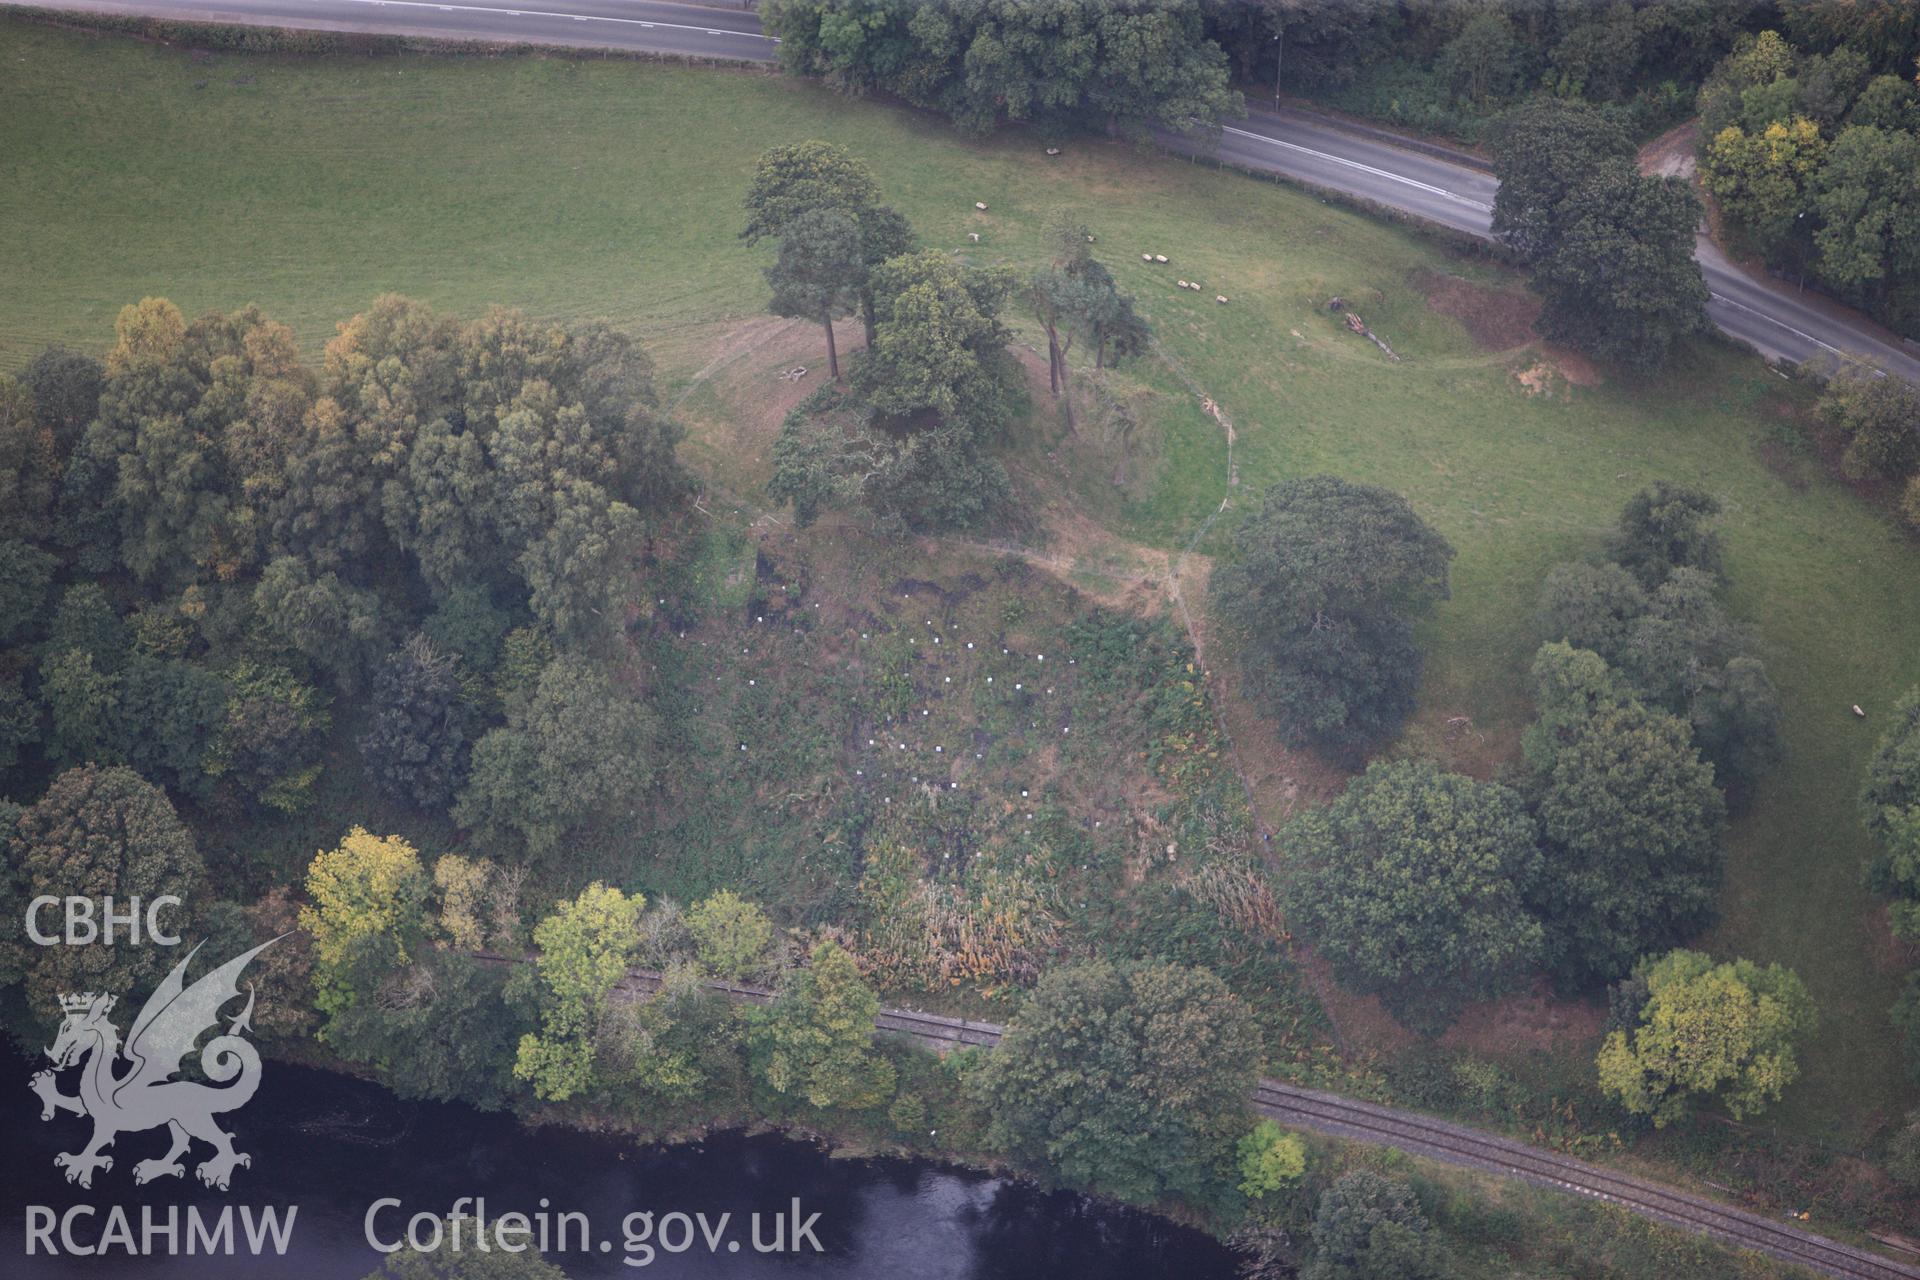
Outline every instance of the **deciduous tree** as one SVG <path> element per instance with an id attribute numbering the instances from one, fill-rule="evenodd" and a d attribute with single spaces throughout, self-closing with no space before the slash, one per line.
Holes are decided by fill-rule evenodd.
<path id="1" fill-rule="evenodd" d="M 366 676 L 390 642 L 390 629 L 379 597 L 373 591 L 351 585 L 331 571 L 314 576 L 304 562 L 292 556 L 280 556 L 265 566 L 252 592 L 255 615 L 265 633 L 277 645 L 330 676 L 336 686 L 353 692 L 363 688 Z"/>
<path id="2" fill-rule="evenodd" d="M 1861 797 L 1861 815 L 1879 850 L 1866 869 L 1866 883 L 1871 891 L 1890 900 L 1892 932 L 1906 941 L 1920 941 L 1920 687 L 1909 692 L 1894 708 L 1892 722 L 1869 761 Z"/>
<path id="3" fill-rule="evenodd" d="M 517 1078 L 530 1082 L 540 1098 L 563 1101 L 594 1086 L 593 1048 L 607 999 L 626 974 L 638 938 L 637 923 L 647 900 L 596 881 L 573 899 L 558 903 L 556 911 L 537 924 L 533 937 L 539 952 L 537 967 L 544 998 L 541 1004 L 541 1031 L 522 1036 L 513 1070 Z"/>
<path id="4" fill-rule="evenodd" d="M 866 1109 L 881 1104 L 893 1092 L 894 1067 L 873 1050 L 872 1039 L 879 1000 L 860 974 L 853 956 L 830 940 L 814 947 L 808 965 L 791 973 L 773 1002 L 748 1012 L 748 1055 L 756 1079 L 774 1092 L 818 1108 Z"/>
<path id="5" fill-rule="evenodd" d="M 947 419 L 965 424 L 977 438 L 991 437 L 1011 421 L 1020 396 L 1019 373 L 1006 349 L 1010 334 L 998 317 L 1017 279 L 1008 269 L 966 266 L 938 252 L 925 251 L 887 261 L 873 272 L 877 324 L 875 340 L 854 381 L 879 413 L 911 429 L 924 430 Z"/>
<path id="6" fill-rule="evenodd" d="M 401 836 L 378 837 L 355 825 L 334 849 L 319 851 L 309 865 L 304 886 L 311 905 L 301 908 L 299 923 L 312 939 L 316 1004 L 331 1019 L 370 993 L 364 973 L 355 974 L 355 963 L 363 954 L 379 958 L 376 974 L 408 963 L 424 938 L 430 881 L 413 846 Z"/>
<path id="7" fill-rule="evenodd" d="M 226 670 L 229 693 L 224 722 L 205 763 L 208 772 L 232 785 L 245 800 L 285 813 L 298 812 L 312 801 L 312 787 L 321 772 L 320 748 L 331 723 L 327 697 L 284 667 L 243 659 Z"/>
<path id="8" fill-rule="evenodd" d="M 1494 994 L 1516 982 L 1541 956 L 1544 933 L 1526 904 L 1542 871 L 1534 826 L 1519 795 L 1504 786 L 1441 772 L 1429 763 L 1375 764 L 1331 806 L 1303 814 L 1284 829 L 1281 840 L 1289 862 L 1284 901 L 1293 925 L 1314 939 L 1343 982 L 1380 993 L 1397 1015 L 1424 1030 L 1439 1030 L 1470 999 Z"/>
<path id="9" fill-rule="evenodd" d="M 601 665 L 565 654 L 546 666 L 530 698 L 509 708 L 507 725 L 488 732 L 474 747 L 469 779 L 453 811 L 456 821 L 479 830 L 489 843 L 523 847 L 536 856 L 550 855 L 568 832 L 620 808 L 629 811 L 651 781 L 653 721 L 648 709 L 614 685 Z"/>
<path id="10" fill-rule="evenodd" d="M 792 221 L 806 213 L 831 210 L 854 216 L 879 203 L 880 189 L 867 165 L 839 147 L 820 140 L 776 146 L 761 155 L 752 183 L 743 201 L 749 219 L 740 236 L 749 243 L 781 235 Z"/>
<path id="11" fill-rule="evenodd" d="M 1920 391 L 1903 379 L 1883 376 L 1866 368 L 1848 368 L 1830 380 L 1818 404 L 1821 417 L 1848 435 L 1849 443 L 1842 462 L 1850 475 L 1901 481 L 1920 471 Z"/>
<path id="12" fill-rule="evenodd" d="M 1170 1195 L 1203 1202 L 1231 1178 L 1233 1145 L 1246 1126 L 1246 1099 L 1256 1073 L 1259 1049 L 1251 1019 L 1240 1002 L 1211 971 L 1154 963 L 1121 968 L 1100 960 L 1046 970 L 995 1051 L 968 1084 L 990 1118 L 990 1141 L 1001 1151 L 1068 1184 L 1144 1203 Z"/>
<path id="13" fill-rule="evenodd" d="M 1610 547 L 1612 559 L 1633 573 L 1647 591 L 1655 590 L 1678 568 L 1696 568 L 1719 579 L 1723 573 L 1721 544 L 1713 523 L 1721 509 L 1717 498 L 1695 487 L 1662 481 L 1635 494 L 1623 509 Z"/>
<path id="14" fill-rule="evenodd" d="M 1284 1130 L 1271 1119 L 1263 1119 L 1241 1138 L 1237 1147 L 1238 1164 L 1241 1180 L 1238 1187 L 1245 1196 L 1256 1199 L 1297 1184 L 1306 1169 L 1307 1155 L 1305 1144 L 1299 1135 Z"/>
<path id="15" fill-rule="evenodd" d="M 1300 1273 L 1303 1280 L 1439 1280 L 1450 1271 L 1444 1251 L 1411 1189 L 1406 1184 L 1363 1169 L 1344 1174 L 1323 1193 L 1312 1224 L 1310 1260 Z"/>
<path id="16" fill-rule="evenodd" d="M 1602 113 L 1583 103 L 1541 97 L 1510 110 L 1494 120 L 1487 137 L 1499 183 L 1492 220 L 1493 234 L 1530 261 L 1541 261 L 1557 249 L 1565 233 L 1560 208 L 1583 179 L 1609 160 L 1628 160 L 1633 156 L 1632 141 Z"/>
<path id="17" fill-rule="evenodd" d="M 1813 1004 L 1796 974 L 1778 965 L 1758 966 L 1744 960 L 1719 963 L 1696 951 L 1676 950 L 1636 966 L 1635 976 L 1645 989 L 1645 1003 L 1628 1025 L 1611 1030 L 1596 1058 L 1601 1089 L 1634 1114 L 1648 1116 L 1658 1128 L 1687 1115 L 1697 1097 L 1716 1096 L 1737 1120 L 1780 1098 L 1782 1089 L 1799 1075 L 1795 1042 L 1812 1031 L 1816 1018 Z"/>
<path id="18" fill-rule="evenodd" d="M 105 376 L 104 364 L 93 356 L 56 344 L 43 349 L 25 368 L 20 378 L 32 393 L 38 419 L 53 431 L 57 457 L 64 460 L 76 446 L 88 423 L 96 416 Z"/>
<path id="19" fill-rule="evenodd" d="M 54 433 L 37 415 L 31 391 L 16 379 L 0 374 L 0 538 L 45 538 L 49 521 L 61 484 L 61 466 Z"/>
<path id="20" fill-rule="evenodd" d="M 774 926 L 760 907 L 729 890 L 720 890 L 689 909 L 684 917 L 695 941 L 700 966 L 714 976 L 734 981 L 746 981 L 766 966 L 775 936 Z"/>
<path id="21" fill-rule="evenodd" d="M 1826 156 L 1827 145 L 1815 121 L 1800 119 L 1770 124 L 1759 134 L 1749 134 L 1732 124 L 1711 139 L 1704 168 L 1704 183 L 1762 253 L 1771 258 L 1804 251 L 1811 240 L 1811 227 L 1804 221 L 1816 177 Z"/>
<path id="22" fill-rule="evenodd" d="M 20 813 L 8 843 L 7 861 L 19 870 L 24 897 L 92 898 L 97 912 L 108 897 L 121 912 L 137 899 L 144 909 L 163 896 L 177 897 L 182 904 L 160 918 L 169 930 L 180 934 L 198 914 L 204 867 L 193 838 L 162 791 L 128 768 L 87 765 L 61 773 L 37 802 Z M 13 933 L 31 998 L 44 1014 L 59 995 L 91 991 L 126 998 L 158 981 L 177 959 L 167 948 L 151 945 L 81 945 L 29 946 L 17 927 Z M 56 932 L 61 926 L 54 912 L 42 913 L 41 929 Z"/>
<path id="23" fill-rule="evenodd" d="M 1609 981 L 1625 974 L 1639 956 L 1678 943 L 1710 921 L 1720 883 L 1725 808 L 1710 767 L 1699 759 L 1684 721 L 1648 708 L 1629 694 L 1597 654 L 1550 643 L 1540 650 L 1532 669 L 1539 717 L 1524 736 L 1523 750 L 1530 773 L 1527 785 L 1543 840 L 1545 867 L 1534 895 L 1534 907 L 1546 930 L 1550 960 L 1563 979 L 1577 986 Z"/>
<path id="24" fill-rule="evenodd" d="M 1554 247 L 1536 260 L 1535 286 L 1545 299 L 1538 325 L 1544 335 L 1636 369 L 1662 364 L 1676 342 L 1706 327 L 1707 288 L 1694 254 L 1694 238 L 1702 215 L 1698 200 L 1681 179 L 1642 177 L 1630 159 L 1604 161 L 1587 173 L 1554 210 Z"/>
<path id="25" fill-rule="evenodd" d="M 1283 740 L 1352 751 L 1394 733 L 1412 708 L 1420 658 L 1412 638 L 1413 623 L 1448 594 L 1447 569 L 1453 550 L 1401 497 L 1384 489 L 1321 476 L 1280 482 L 1268 490 L 1258 509 L 1235 532 L 1235 557 L 1216 571 L 1210 593 L 1217 616 L 1235 632 L 1249 683 L 1276 721 Z"/>
<path id="26" fill-rule="evenodd" d="M 10 645 L 27 638 L 41 621 L 56 562 L 53 556 L 38 548 L 18 539 L 0 539 L 0 646 Z"/>

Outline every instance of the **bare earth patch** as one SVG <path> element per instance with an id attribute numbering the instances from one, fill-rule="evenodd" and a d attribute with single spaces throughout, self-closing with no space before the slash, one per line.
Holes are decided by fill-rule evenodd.
<path id="1" fill-rule="evenodd" d="M 1543 350 L 1560 374 L 1572 385 L 1586 387 L 1599 385 L 1604 379 L 1601 369 L 1589 359 L 1572 350 L 1554 345 L 1546 345 Z"/>
<path id="2" fill-rule="evenodd" d="M 1651 176 L 1676 177 L 1692 182 L 1696 171 L 1698 120 L 1689 120 L 1647 143 L 1639 152 L 1638 162 L 1641 173 Z"/>
<path id="3" fill-rule="evenodd" d="M 1519 1059 L 1538 1052 L 1558 1054 L 1569 1050 L 1589 1050 L 1599 1042 L 1606 1020 L 1606 1010 L 1597 1001 L 1554 998 L 1545 979 L 1537 979 L 1531 989 L 1470 1006 L 1440 1040 L 1444 1047 L 1494 1059 Z"/>
<path id="4" fill-rule="evenodd" d="M 1513 376 L 1529 396 L 1553 397 L 1566 394 L 1570 386 L 1594 386 L 1604 380 L 1599 368 L 1586 358 L 1565 348 L 1543 346 L 1541 356 L 1523 368 L 1516 366 Z"/>
<path id="5" fill-rule="evenodd" d="M 1541 300 L 1528 292 L 1490 287 L 1456 276 L 1421 270 L 1411 275 L 1412 284 L 1426 295 L 1430 309 L 1459 321 L 1479 348 L 1488 351 L 1512 351 L 1538 343 L 1542 358 L 1514 375 L 1529 395 L 1554 395 L 1557 381 L 1576 386 L 1596 386 L 1604 379 L 1599 367 L 1582 355 L 1561 347 L 1542 343 L 1534 327 L 1542 307 Z"/>
<path id="6" fill-rule="evenodd" d="M 1525 369 L 1516 371 L 1513 376 L 1529 396 L 1543 396 L 1552 398 L 1561 380 L 1556 370 L 1549 364 L 1543 361 L 1535 361 Z"/>
<path id="7" fill-rule="evenodd" d="M 1533 325 L 1541 308 L 1540 300 L 1524 292 L 1492 288 L 1455 276 L 1420 270 L 1413 275 L 1412 284 L 1426 294 L 1429 308 L 1460 322 L 1479 347 L 1492 351 L 1509 350 L 1538 340 Z"/>

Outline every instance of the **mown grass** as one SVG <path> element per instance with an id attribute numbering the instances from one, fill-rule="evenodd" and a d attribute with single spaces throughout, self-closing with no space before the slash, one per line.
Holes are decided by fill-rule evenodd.
<path id="1" fill-rule="evenodd" d="M 1852 807 L 1860 767 L 1877 733 L 1875 715 L 1920 673 L 1920 556 L 1888 523 L 1790 446 L 1808 395 L 1751 359 L 1703 342 L 1658 380 L 1528 397 L 1512 379 L 1516 357 L 1480 352 L 1460 326 L 1427 307 L 1416 273 L 1441 269 L 1515 287 L 1493 268 L 1461 263 L 1406 230 L 1351 214 L 1296 191 L 1107 143 L 1074 143 L 1056 160 L 1018 134 L 970 144 L 934 121 L 763 75 L 553 57 L 493 60 L 220 58 L 0 21 L 0 115 L 9 125 L 0 167 L 0 368 L 15 368 L 50 339 L 101 349 L 123 302 L 162 293 L 191 311 L 254 302 L 293 325 L 311 359 L 335 323 L 391 288 L 461 313 L 501 300 L 553 318 L 606 317 L 643 334 L 673 396 L 720 352 L 721 335 L 761 310 L 763 254 L 736 241 L 737 203 L 759 151 L 773 142 L 827 136 L 865 157 L 929 245 L 987 260 L 1030 260 L 1045 209 L 1072 203 L 1100 234 L 1101 251 L 1154 319 L 1174 367 L 1142 361 L 1131 374 L 1152 388 L 1157 460 L 1150 483 L 1120 495 L 1103 474 L 1083 478 L 1084 502 L 1134 539 L 1178 548 L 1221 499 L 1225 440 L 1193 392 L 1204 388 L 1236 422 L 1242 502 L 1279 477 L 1326 469 L 1402 490 L 1455 544 L 1454 596 L 1431 623 L 1422 726 L 1466 715 L 1490 742 L 1509 741 L 1528 712 L 1523 679 L 1534 588 L 1551 563 L 1595 549 L 1623 498 L 1656 477 L 1696 481 L 1722 496 L 1735 608 L 1753 620 L 1787 709 L 1788 758 L 1736 829 L 1724 921 L 1708 941 L 1717 950 L 1796 966 L 1824 1011 L 1803 1080 L 1769 1119 L 1806 1138 L 1851 1143 L 1910 1099 L 1884 1019 L 1897 980 L 1874 961 L 1875 913 L 1856 876 L 1866 851 Z M 1396 365 L 1337 325 L 1324 300 L 1340 293 L 1405 357 Z M 725 468 L 727 452 L 694 442 L 695 456 Z M 1200 280 L 1202 292 L 1175 291 L 1174 276 Z"/>

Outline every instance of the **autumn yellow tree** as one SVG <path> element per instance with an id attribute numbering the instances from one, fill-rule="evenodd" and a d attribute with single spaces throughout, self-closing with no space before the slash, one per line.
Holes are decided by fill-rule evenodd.
<path id="1" fill-rule="evenodd" d="M 1799 1074 L 1795 1043 L 1817 1022 L 1813 1003 L 1797 975 L 1778 965 L 1759 966 L 1743 959 L 1718 964 L 1700 952 L 1682 949 L 1642 961 L 1631 978 L 1616 989 L 1616 1010 L 1626 1006 L 1628 1025 L 1611 1031 L 1597 1056 L 1600 1088 L 1634 1114 L 1649 1116 L 1657 1128 L 1684 1117 L 1697 1097 L 1716 1095 L 1736 1120 L 1775 1100 Z"/>
<path id="2" fill-rule="evenodd" d="M 300 910 L 300 923 L 313 939 L 316 1003 L 330 1018 L 352 1005 L 367 979 L 356 971 L 367 960 L 386 968 L 406 963 L 423 935 L 430 882 L 414 847 L 400 836 L 375 836 L 356 825 L 335 849 L 318 852 L 307 870 L 306 889 L 312 904 Z"/>
<path id="3" fill-rule="evenodd" d="M 647 899 L 595 882 L 570 901 L 564 901 L 534 929 L 534 940 L 540 952 L 536 967 L 543 992 L 541 1032 L 522 1036 L 513 1072 L 517 1078 L 530 1082 L 541 1099 L 564 1100 L 590 1087 L 594 1081 L 594 1049 L 607 998 L 626 972 L 639 937 L 637 927 Z"/>
<path id="4" fill-rule="evenodd" d="M 1705 170 L 1705 184 L 1763 254 L 1774 258 L 1788 250 L 1798 238 L 1804 248 L 1812 229 L 1801 216 L 1810 208 L 1813 183 L 1823 163 L 1828 146 L 1814 121 L 1799 117 L 1789 123 L 1776 121 L 1757 134 L 1748 134 L 1736 125 L 1721 130 L 1709 144 Z"/>
<path id="5" fill-rule="evenodd" d="M 720 890 L 687 911 L 686 922 L 694 937 L 700 966 L 715 976 L 734 981 L 743 981 L 765 965 L 775 936 L 774 926 L 759 906 L 729 890 Z"/>

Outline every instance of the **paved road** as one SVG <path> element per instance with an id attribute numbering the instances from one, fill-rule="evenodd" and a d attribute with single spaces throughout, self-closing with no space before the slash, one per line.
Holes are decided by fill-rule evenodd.
<path id="1" fill-rule="evenodd" d="M 654 0 L 539 0 L 537 7 L 401 0 L 55 0 L 63 8 L 250 24 L 619 49 L 752 61 L 770 60 L 777 42 L 760 33 L 755 16 L 735 10 Z M 1621 1204 L 1635 1211 L 1848 1278 L 1920 1277 L 1920 1268 L 1888 1260 L 1689 1195 L 1422 1116 L 1266 1081 L 1255 1096 L 1258 1109 L 1303 1127 L 1381 1142 L 1458 1164 L 1491 1169 Z M 1360 197 L 1475 235 L 1486 236 L 1496 183 L 1485 170 L 1296 113 L 1257 112 L 1224 130 L 1217 154 L 1224 160 Z M 1714 295 L 1712 313 L 1721 326 L 1769 354 L 1798 360 L 1845 349 L 1920 380 L 1920 362 L 1858 325 L 1783 295 L 1778 286 L 1746 277 L 1703 241 L 1700 254 Z M 902 1032 L 936 1044 L 994 1044 L 1001 1027 L 888 1009 L 875 1020 L 880 1029 Z M 762 989 L 726 984 L 733 998 L 758 1002 L 768 997 Z M 630 980 L 641 991 L 658 984 L 658 975 L 635 972 Z"/>
<path id="2" fill-rule="evenodd" d="M 1255 111 L 1246 120 L 1225 128 L 1216 155 L 1236 165 L 1277 172 L 1316 186 L 1363 198 L 1474 236 L 1488 237 L 1497 181 L 1483 168 L 1410 149 L 1302 113 Z M 1852 356 L 1920 382 L 1920 356 L 1893 336 L 1824 299 L 1809 299 L 1788 285 L 1742 271 L 1702 234 L 1695 247 L 1711 295 L 1708 314 L 1720 328 L 1771 358 L 1797 361 Z M 1179 147 L 1177 134 L 1162 140 Z"/>
<path id="3" fill-rule="evenodd" d="M 44 0 L 71 9 L 296 27 L 672 53 L 744 61 L 773 59 L 778 41 L 761 33 L 756 15 L 737 8 L 647 0 L 532 0 L 518 8 L 509 3 L 440 3 L 435 0 Z M 1223 160 L 1368 200 L 1475 236 L 1487 236 L 1496 181 L 1482 167 L 1397 144 L 1379 131 L 1357 132 L 1303 113 L 1258 111 L 1224 129 L 1217 154 Z M 1702 236 L 1697 250 L 1711 294 L 1709 315 L 1724 331 L 1772 358 L 1798 361 L 1852 356 L 1920 382 L 1920 353 L 1852 312 L 1736 267 Z"/>
<path id="4" fill-rule="evenodd" d="M 438 2 L 434 0 L 45 0 L 38 6 L 87 12 L 144 14 L 182 20 L 625 50 L 762 62 L 773 59 L 778 41 L 761 33 L 757 15 L 740 9 L 650 0 L 528 0 L 527 4 Z M 0 0 L 0 4 L 34 2 L 30 0 Z"/>

